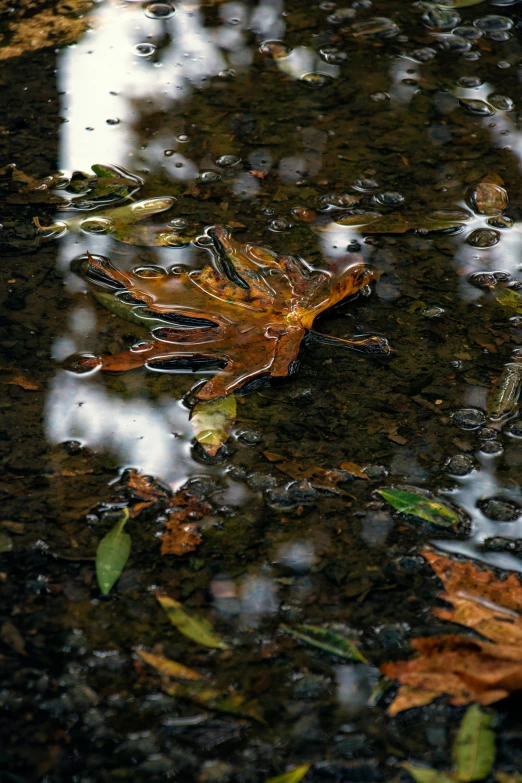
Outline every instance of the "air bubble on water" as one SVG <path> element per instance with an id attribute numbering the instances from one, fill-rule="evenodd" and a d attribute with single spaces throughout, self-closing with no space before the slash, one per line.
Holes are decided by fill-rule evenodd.
<path id="1" fill-rule="evenodd" d="M 473 460 L 470 456 L 458 454 L 450 458 L 445 465 L 445 472 L 456 477 L 462 477 L 470 474 L 475 468 Z"/>
<path id="2" fill-rule="evenodd" d="M 188 225 L 188 221 L 184 218 L 178 217 L 179 218 L 174 218 L 168 221 L 167 225 L 171 228 L 177 230 L 181 230 L 186 229 Z"/>
<path id="3" fill-rule="evenodd" d="M 356 12 L 354 8 L 340 8 L 336 10 L 326 18 L 326 21 L 331 24 L 343 24 L 349 21 L 354 19 L 356 16 Z"/>
<path id="4" fill-rule="evenodd" d="M 182 248 L 187 246 L 190 243 L 176 234 L 162 234 L 162 240 L 165 246 L 173 248 Z"/>
<path id="5" fill-rule="evenodd" d="M 507 434 L 513 437 L 518 438 L 522 438 L 522 419 L 517 419 L 508 425 L 506 430 Z"/>
<path id="6" fill-rule="evenodd" d="M 498 32 L 493 32 L 489 34 L 489 39 L 495 41 L 500 42 L 504 42 L 510 40 L 512 36 L 508 31 L 496 31 Z"/>
<path id="7" fill-rule="evenodd" d="M 120 122 L 121 121 L 117 118 L 108 118 L 106 121 L 107 124 L 113 126 L 118 125 Z"/>
<path id="8" fill-rule="evenodd" d="M 475 430 L 482 426 L 486 420 L 484 413 L 477 409 L 470 408 L 466 409 L 461 409 L 451 414 L 452 423 L 464 430 Z"/>
<path id="9" fill-rule="evenodd" d="M 497 15 L 488 15 L 483 17 L 479 18 L 474 21 L 474 25 L 485 32 L 492 32 L 507 31 L 513 27 L 513 21 L 508 17 Z"/>
<path id="10" fill-rule="evenodd" d="M 503 70 L 511 67 L 511 63 L 510 62 L 506 60 L 502 60 L 497 63 L 497 67 Z"/>
<path id="11" fill-rule="evenodd" d="M 145 10 L 145 15 L 151 19 L 160 20 L 164 20 L 169 18 L 173 16 L 175 12 L 174 7 L 169 3 L 158 2 L 156 3 L 152 3 L 147 6 Z"/>
<path id="12" fill-rule="evenodd" d="M 440 318 L 445 312 L 444 308 L 436 306 L 425 308 L 420 311 L 423 316 L 429 319 Z"/>
<path id="13" fill-rule="evenodd" d="M 460 15 L 455 10 L 442 8 L 439 6 L 434 6 L 427 11 L 422 15 L 422 19 L 425 25 L 431 28 L 436 28 L 442 30 L 448 30 L 453 28 L 460 23 L 461 19 Z"/>
<path id="14" fill-rule="evenodd" d="M 482 228 L 484 229 L 477 229 L 469 234 L 466 238 L 466 243 L 472 247 L 479 249 L 486 249 L 494 246 L 500 241 L 500 233 L 495 230 Z"/>
<path id="15" fill-rule="evenodd" d="M 514 316 L 508 319 L 511 327 L 519 329 L 522 328 L 522 316 Z"/>
<path id="16" fill-rule="evenodd" d="M 221 177 L 221 173 L 211 170 L 207 170 L 209 171 L 204 171 L 200 173 L 199 177 L 202 182 L 210 183 L 218 181 Z"/>
<path id="17" fill-rule="evenodd" d="M 231 154 L 226 154 L 219 157 L 215 160 L 215 164 L 223 168 L 229 168 L 237 165 L 241 162 L 241 158 L 239 156 Z"/>
<path id="18" fill-rule="evenodd" d="M 396 36 L 400 31 L 398 25 L 388 18 L 382 17 L 375 17 L 370 19 L 354 23 L 352 26 L 352 33 L 357 37 L 374 37 L 388 38 Z"/>
<path id="19" fill-rule="evenodd" d="M 153 341 L 138 341 L 131 346 L 130 349 L 133 352 L 138 353 L 142 352 L 147 351 L 153 348 L 155 344 Z"/>
<path id="20" fill-rule="evenodd" d="M 390 96 L 388 93 L 384 92 L 377 92 L 370 95 L 370 99 L 375 102 L 383 102 L 389 100 L 390 100 Z"/>
<path id="21" fill-rule="evenodd" d="M 471 25 L 465 25 L 457 27 L 453 30 L 453 34 L 470 40 L 476 40 L 483 36 L 485 32 L 478 28 Z"/>
<path id="22" fill-rule="evenodd" d="M 393 207 L 402 205 L 404 202 L 404 197 L 401 193 L 393 191 L 386 191 L 379 194 L 374 197 L 374 201 L 379 204 L 385 206 Z"/>
<path id="23" fill-rule="evenodd" d="M 441 48 L 448 52 L 457 53 L 463 53 L 468 52 L 472 45 L 470 41 L 463 37 L 456 35 L 447 35 L 440 43 Z"/>
<path id="24" fill-rule="evenodd" d="M 462 53 L 462 58 L 468 61 L 477 61 L 480 57 L 480 53 L 477 51 L 467 51 Z"/>
<path id="25" fill-rule="evenodd" d="M 175 154 L 175 150 L 171 149 L 166 149 L 163 154 L 164 154 L 165 157 L 170 157 Z"/>
<path id="26" fill-rule="evenodd" d="M 316 88 L 320 88 L 328 85 L 333 81 L 333 77 L 328 74 L 321 73 L 317 72 L 311 72 L 302 75 L 300 80 L 309 86 Z"/>
<path id="27" fill-rule="evenodd" d="M 429 47 L 424 47 L 413 50 L 411 53 L 411 57 L 417 61 L 422 63 L 427 62 L 435 58 L 437 54 L 435 50 Z"/>
<path id="28" fill-rule="evenodd" d="M 511 522 L 516 520 L 522 515 L 522 510 L 519 505 L 509 500 L 502 498 L 482 498 L 477 503 L 477 505 L 485 516 L 492 521 L 503 522 Z"/>
<path id="29" fill-rule="evenodd" d="M 479 77 L 473 76 L 463 76 L 459 78 L 458 83 L 461 86 L 465 88 L 477 88 L 482 85 L 482 81 Z"/>
<path id="30" fill-rule="evenodd" d="M 283 218 L 276 218 L 269 222 L 268 226 L 271 231 L 278 232 L 283 232 L 288 230 L 293 226 L 290 222 Z"/>
<path id="31" fill-rule="evenodd" d="M 324 60 L 328 63 L 333 64 L 340 64 L 344 62 L 349 58 L 346 52 L 340 50 L 336 47 L 332 46 L 325 46 L 319 49 L 319 53 Z"/>
<path id="32" fill-rule="evenodd" d="M 136 56 L 143 57 L 150 57 L 155 53 L 156 49 L 155 45 L 148 43 L 144 42 L 138 44 L 133 47 L 133 51 Z"/>
<path id="33" fill-rule="evenodd" d="M 214 243 L 211 237 L 205 234 L 195 237 L 194 244 L 197 246 L 206 248 L 210 247 L 214 245 Z"/>
<path id="34" fill-rule="evenodd" d="M 352 207 L 360 198 L 356 196 L 348 193 L 329 193 L 320 197 L 319 202 L 320 209 L 327 209 L 332 207 L 344 209 Z"/>
<path id="35" fill-rule="evenodd" d="M 92 217 L 84 220 L 80 223 L 80 228 L 87 233 L 96 234 L 108 234 L 113 230 L 114 226 L 113 222 L 110 219 L 101 217 Z"/>
<path id="36" fill-rule="evenodd" d="M 468 113 L 483 116 L 490 116 L 495 113 L 494 108 L 484 101 L 479 99 L 459 99 L 459 103 Z"/>
<path id="37" fill-rule="evenodd" d="M 76 353 L 66 358 L 62 364 L 62 368 L 67 371 L 80 375 L 86 375 L 96 372 L 102 365 L 101 357 L 90 353 Z"/>
<path id="38" fill-rule="evenodd" d="M 499 441 L 495 440 L 487 440 L 480 444 L 480 451 L 485 454 L 492 456 L 497 456 L 503 453 L 503 446 Z"/>
<path id="39" fill-rule="evenodd" d="M 355 190 L 363 192 L 370 192 L 377 189 L 380 185 L 375 180 L 368 178 L 360 178 L 362 179 L 357 179 L 353 186 Z"/>
<path id="40" fill-rule="evenodd" d="M 513 110 L 515 105 L 513 100 L 509 97 L 498 93 L 494 93 L 487 96 L 487 101 L 496 109 L 500 111 L 509 111 Z"/>
<path id="41" fill-rule="evenodd" d="M 181 134 L 176 137 L 177 141 L 181 143 L 185 143 L 189 141 L 189 136 L 185 134 Z"/>

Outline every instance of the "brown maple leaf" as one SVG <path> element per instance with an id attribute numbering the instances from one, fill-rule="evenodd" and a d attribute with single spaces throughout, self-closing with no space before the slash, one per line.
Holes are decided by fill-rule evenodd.
<path id="1" fill-rule="evenodd" d="M 400 682 L 401 686 L 388 711 L 392 715 L 415 706 L 421 706 L 442 695 L 447 695 L 451 704 L 462 705 L 475 701 L 483 705 L 491 704 L 522 688 L 522 586 L 513 572 L 504 580 L 498 579 L 493 572 L 478 567 L 474 563 L 452 559 L 425 549 L 423 554 L 443 583 L 446 591 L 440 597 L 452 605 L 452 609 L 434 609 L 433 613 L 440 618 L 469 628 L 488 640 L 456 635 L 448 635 L 414 639 L 411 644 L 419 656 L 411 660 L 387 663 L 380 668 L 385 675 Z"/>
<path id="2" fill-rule="evenodd" d="M 207 232 L 213 243 L 214 264 L 192 271 L 181 269 L 178 273 L 145 275 L 120 271 L 104 258 L 88 255 L 79 264 L 79 271 L 92 282 L 118 289 L 134 305 L 139 305 L 143 313 L 167 323 L 152 329 L 153 341 L 137 350 L 130 350 L 100 359 L 82 358 L 77 363 L 81 369 L 100 366 L 104 371 L 122 371 L 144 366 L 155 369 L 167 369 L 176 365 L 213 360 L 223 368 L 194 395 L 203 401 L 227 395 L 261 374 L 279 377 L 287 375 L 298 354 L 301 342 L 311 329 L 315 318 L 326 309 L 366 287 L 377 275 L 360 261 L 350 264 L 343 260 L 333 263 L 328 271 L 315 270 L 298 258 L 278 255 L 265 248 L 236 241 L 227 227 L 217 226 Z M 378 337 L 350 340 L 324 339 L 361 350 L 383 353 L 389 351 L 386 341 Z"/>

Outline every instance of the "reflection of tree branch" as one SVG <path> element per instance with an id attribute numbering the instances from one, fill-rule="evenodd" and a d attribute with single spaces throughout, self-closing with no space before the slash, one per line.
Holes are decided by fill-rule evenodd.
<path id="1" fill-rule="evenodd" d="M 15 12 L 10 14 L 12 3 L 8 0 L 0 0 L 0 17 L 9 20 L 0 33 L 0 60 L 19 56 L 23 53 L 53 46 L 74 43 L 89 26 L 93 18 L 84 16 L 93 8 L 93 0 L 68 0 L 67 5 L 59 0 L 51 7 L 43 0 L 24 0 L 16 4 Z M 9 45 L 1 45 L 8 40 Z"/>

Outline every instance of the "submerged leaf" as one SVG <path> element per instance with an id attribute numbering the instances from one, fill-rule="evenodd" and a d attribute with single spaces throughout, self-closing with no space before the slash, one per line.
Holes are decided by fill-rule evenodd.
<path id="1" fill-rule="evenodd" d="M 215 456 L 227 440 L 235 423 L 237 410 L 236 397 L 232 394 L 225 397 L 209 401 L 198 402 L 192 411 L 191 422 L 195 437 L 198 442 L 209 456 Z"/>
<path id="2" fill-rule="evenodd" d="M 419 767 L 410 763 L 404 762 L 401 766 L 406 769 L 417 783 L 455 783 L 454 778 L 444 772 L 425 767 Z"/>
<path id="3" fill-rule="evenodd" d="M 304 624 L 292 627 L 284 625 L 280 627 L 288 633 L 304 642 L 333 654 L 354 661 L 369 663 L 365 657 L 354 644 L 327 628 Z"/>
<path id="4" fill-rule="evenodd" d="M 256 705 L 248 702 L 245 697 L 232 689 L 223 691 L 207 685 L 179 683 L 174 683 L 165 688 L 165 692 L 172 696 L 187 699 L 208 709 L 235 715 L 248 717 L 255 720 L 264 725 L 267 725 L 263 718 L 258 712 Z"/>
<path id="5" fill-rule="evenodd" d="M 491 728 L 494 720 L 494 714 L 485 712 L 476 705 L 472 705 L 466 712 L 460 725 L 453 747 L 452 753 L 456 779 L 464 783 L 471 783 L 482 780 L 488 776 L 493 766 L 495 758 L 495 735 Z"/>
<path id="6" fill-rule="evenodd" d="M 292 478 L 299 481 L 309 481 L 314 487 L 336 493 L 342 495 L 348 494 L 337 485 L 348 479 L 347 471 L 334 469 L 329 469 L 313 466 L 304 466 L 295 460 L 290 461 L 277 462 L 276 467 L 281 471 Z"/>
<path id="7" fill-rule="evenodd" d="M 403 488 L 376 490 L 392 507 L 401 512 L 424 520 L 439 526 L 457 528 L 460 523 L 460 517 L 449 505 L 433 498 L 426 493 L 415 488 L 407 487 Z"/>
<path id="8" fill-rule="evenodd" d="M 516 408 L 520 394 L 522 383 L 522 363 L 513 362 L 506 365 L 502 373 L 493 385 L 488 395 L 486 405 L 486 411 L 490 419 L 497 421 L 513 413 Z"/>
<path id="9" fill-rule="evenodd" d="M 506 309 L 517 314 L 522 314 L 522 298 L 518 292 L 514 290 L 501 287 L 494 289 L 494 297 L 499 304 Z"/>
<path id="10" fill-rule="evenodd" d="M 305 763 L 282 774 L 267 780 L 266 783 L 300 783 L 307 774 L 312 765 L 311 763 Z"/>
<path id="11" fill-rule="evenodd" d="M 183 680 L 199 680 L 204 679 L 202 675 L 186 666 L 163 656 L 150 653 L 138 648 L 135 653 L 144 661 L 156 670 L 159 674 Z"/>
<path id="12" fill-rule="evenodd" d="M 122 511 L 122 517 L 112 529 L 100 540 L 96 554 L 96 571 L 98 584 L 103 595 L 108 594 L 122 572 L 130 554 L 131 546 L 131 536 L 124 531 L 125 524 L 129 518 L 129 510 L 125 507 Z"/>
<path id="13" fill-rule="evenodd" d="M 226 649 L 227 645 L 219 636 L 215 634 L 209 621 L 203 618 L 197 618 L 188 614 L 184 609 L 181 603 L 167 596 L 161 595 L 156 595 L 157 599 L 160 604 L 167 614 L 170 621 L 185 636 L 203 646 L 214 648 Z"/>

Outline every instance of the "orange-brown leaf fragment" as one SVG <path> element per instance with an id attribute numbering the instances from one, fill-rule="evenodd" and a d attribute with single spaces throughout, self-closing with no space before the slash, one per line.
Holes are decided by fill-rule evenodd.
<path id="1" fill-rule="evenodd" d="M 202 538 L 195 524 L 186 521 L 186 512 L 180 509 L 170 515 L 169 519 L 165 524 L 164 530 L 161 540 L 161 555 L 182 555 L 194 551 L 201 542 Z"/>
<path id="2" fill-rule="evenodd" d="M 340 469 L 360 479 L 369 480 L 368 476 L 363 470 L 360 466 L 355 463 L 347 461 L 348 462 L 344 462 L 340 465 Z"/>
<path id="3" fill-rule="evenodd" d="M 447 695 L 451 704 L 464 705 L 473 701 L 485 705 L 495 702 L 522 688 L 522 585 L 513 573 L 503 580 L 490 571 L 479 567 L 471 562 L 449 558 L 431 550 L 421 552 L 445 586 L 446 592 L 439 596 L 452 605 L 450 609 L 434 609 L 433 613 L 441 619 L 459 624 L 486 637 L 487 641 L 456 635 L 450 635 L 413 639 L 412 646 L 419 655 L 411 660 L 384 664 L 382 670 L 384 674 L 399 681 L 401 686 L 388 712 L 393 715 L 405 709 L 425 704 L 438 696 Z"/>
<path id="4" fill-rule="evenodd" d="M 338 487 L 339 483 L 347 479 L 347 475 L 344 470 L 328 469 L 312 466 L 306 467 L 295 461 L 277 462 L 276 467 L 290 477 L 299 481 L 308 481 L 314 486 L 320 489 L 324 489 L 339 494 L 346 494 L 343 490 Z"/>

